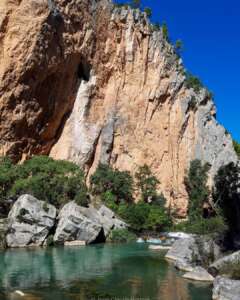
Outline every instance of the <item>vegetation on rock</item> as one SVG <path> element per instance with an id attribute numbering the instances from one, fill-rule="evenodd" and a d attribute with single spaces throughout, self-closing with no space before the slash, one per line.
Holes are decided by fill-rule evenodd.
<path id="1" fill-rule="evenodd" d="M 240 158 L 240 144 L 236 141 L 234 139 L 233 144 L 235 151 L 239 158 Z"/>

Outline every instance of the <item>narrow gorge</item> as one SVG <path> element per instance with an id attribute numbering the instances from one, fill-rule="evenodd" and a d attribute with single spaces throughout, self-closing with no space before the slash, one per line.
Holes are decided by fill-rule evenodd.
<path id="1" fill-rule="evenodd" d="M 175 210 L 178 216 L 186 216 L 188 202 L 184 179 L 192 159 L 199 159 L 211 165 L 209 184 L 219 168 L 227 163 L 238 161 L 234 151 L 231 137 L 216 119 L 216 109 L 210 93 L 203 87 L 197 90 L 188 86 L 183 63 L 161 30 L 156 30 L 150 23 L 145 13 L 125 7 L 117 7 L 108 0 L 95 1 L 31 0 L 6 0 L 0 2 L 0 151 L 1 155 L 8 155 L 16 161 L 22 161 L 36 154 L 46 154 L 58 159 L 66 159 L 76 163 L 84 169 L 88 177 L 93 173 L 99 163 L 107 163 L 116 168 L 129 171 L 133 174 L 140 165 L 147 164 L 160 182 L 160 189 L 168 201 L 168 205 Z"/>

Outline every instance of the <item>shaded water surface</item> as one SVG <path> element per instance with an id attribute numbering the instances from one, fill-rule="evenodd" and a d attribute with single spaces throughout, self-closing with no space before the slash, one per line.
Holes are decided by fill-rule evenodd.
<path id="1" fill-rule="evenodd" d="M 148 250 L 148 246 L 144 244 L 133 244 L 119 245 L 110 245 L 106 244 L 83 247 L 65 247 L 27 250 L 23 249 L 9 250 L 5 252 L 0 252 L 0 300 L 15 299 L 13 296 L 13 291 L 20 290 L 24 292 L 27 296 L 20 299 L 35 300 L 41 299 L 48 300 L 57 300 L 111 299 L 172 300 L 186 300 L 190 299 L 199 300 L 211 300 L 211 286 L 207 284 L 201 284 L 192 282 L 182 278 L 180 273 L 175 270 L 172 264 L 167 262 L 164 258 L 165 252 Z"/>

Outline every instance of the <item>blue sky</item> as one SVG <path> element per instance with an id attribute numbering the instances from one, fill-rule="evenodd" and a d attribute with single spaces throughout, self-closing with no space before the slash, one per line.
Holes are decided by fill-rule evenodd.
<path id="1" fill-rule="evenodd" d="M 201 0 L 197 1 L 189 0 L 142 0 L 142 6 L 147 6 L 152 8 L 153 14 L 151 20 L 161 22 L 166 21 L 169 29 L 170 37 L 173 42 L 180 38 L 183 42 L 184 48 L 182 55 L 185 67 L 192 73 L 200 78 L 204 84 L 214 93 L 215 102 L 217 107 L 217 118 L 226 128 L 232 135 L 236 139 L 240 142 L 240 73 L 240 0 Z"/>

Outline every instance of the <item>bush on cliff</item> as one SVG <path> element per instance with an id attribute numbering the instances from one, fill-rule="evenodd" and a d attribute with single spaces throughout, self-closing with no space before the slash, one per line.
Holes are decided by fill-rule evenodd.
<path id="1" fill-rule="evenodd" d="M 239 158 L 240 160 L 240 144 L 236 141 L 234 139 L 233 144 L 235 151 Z"/>
<path id="2" fill-rule="evenodd" d="M 111 197 L 115 203 L 120 203 L 121 201 L 132 202 L 133 184 L 133 180 L 129 172 L 116 170 L 109 166 L 100 163 L 97 169 L 90 179 L 91 190 L 94 195 L 100 195 L 102 200 L 106 200 L 106 197 Z"/>
<path id="3" fill-rule="evenodd" d="M 12 164 L 8 159 L 1 159 L 0 164 L 0 169 L 5 170 L 5 173 L 1 171 L 0 186 L 1 190 L 3 191 L 1 200 L 7 200 L 8 198 L 17 199 L 21 194 L 28 193 L 39 199 L 44 200 L 58 207 L 63 204 L 69 201 L 74 200 L 85 205 L 87 205 L 88 196 L 83 173 L 78 166 L 70 162 L 59 160 L 53 160 L 52 158 L 45 156 L 36 156 L 31 159 L 26 161 L 22 164 L 16 165 Z"/>

